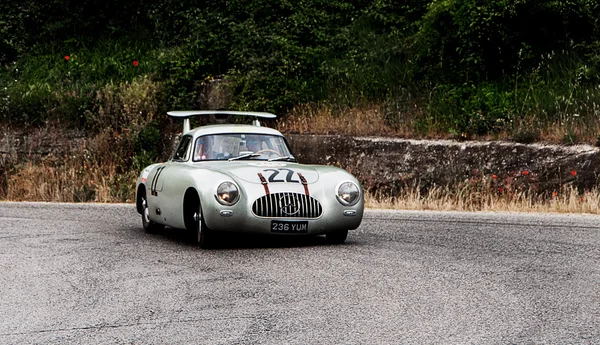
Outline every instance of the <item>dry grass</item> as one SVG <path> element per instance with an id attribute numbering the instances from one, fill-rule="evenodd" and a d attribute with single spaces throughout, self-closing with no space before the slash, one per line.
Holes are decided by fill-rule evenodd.
<path id="1" fill-rule="evenodd" d="M 65 153 L 60 156 L 50 154 L 40 159 L 32 159 L 20 164 L 16 164 L 6 172 L 6 186 L 4 195 L 0 195 L 1 199 L 13 201 L 79 202 L 132 202 L 137 172 L 130 167 L 127 158 L 131 157 L 130 151 L 126 149 L 130 144 L 125 135 L 103 132 L 88 140 L 84 140 L 79 146 L 65 148 Z"/>
<path id="2" fill-rule="evenodd" d="M 104 166 L 100 168 L 96 166 L 89 166 L 73 160 L 68 159 L 62 166 L 55 166 L 45 163 L 38 164 L 28 163 L 9 176 L 7 182 L 8 188 L 5 200 L 18 201 L 74 202 L 132 202 L 135 184 L 137 176 L 136 172 L 132 171 L 122 174 L 117 173 L 117 165 Z"/>
<path id="3" fill-rule="evenodd" d="M 474 193 L 470 194 L 458 193 L 453 189 L 436 187 L 424 195 L 419 193 L 417 189 L 408 189 L 403 193 L 395 197 L 378 196 L 367 192 L 365 198 L 366 208 L 385 209 L 426 210 L 453 211 L 534 212 L 553 213 L 577 213 L 600 214 L 600 192 L 596 190 L 580 194 L 575 188 L 565 187 L 562 192 L 553 194 L 549 199 L 539 195 L 528 196 L 524 191 L 510 195 L 500 195 L 496 193 Z"/>
<path id="4" fill-rule="evenodd" d="M 343 112 L 337 111 L 326 105 L 305 104 L 305 105 L 298 106 L 291 110 L 290 114 L 277 123 L 277 127 L 280 131 L 289 133 L 312 134 L 334 134 L 358 136 L 410 136 L 414 134 L 409 123 L 405 123 L 404 125 L 390 126 L 385 118 L 383 105 L 375 105 L 375 104 L 359 108 L 351 108 L 343 110 Z M 410 115 L 406 113 L 406 118 Z"/>
<path id="5" fill-rule="evenodd" d="M 520 119 L 507 131 L 479 136 L 462 133 L 450 133 L 439 128 L 431 119 L 427 119 L 426 111 L 419 104 L 415 103 L 405 109 L 399 110 L 392 110 L 384 104 L 371 104 L 364 106 L 337 110 L 325 104 L 304 104 L 293 108 L 288 115 L 277 122 L 276 128 L 285 133 L 314 134 L 333 134 L 357 136 L 381 136 L 398 137 L 414 139 L 438 139 L 505 140 L 528 141 L 522 134 L 532 134 L 533 140 L 551 144 L 586 144 L 595 145 L 600 139 L 600 121 L 580 121 L 572 120 L 541 123 L 534 117 L 526 116 Z M 428 124 L 427 128 L 418 130 L 419 122 Z"/>

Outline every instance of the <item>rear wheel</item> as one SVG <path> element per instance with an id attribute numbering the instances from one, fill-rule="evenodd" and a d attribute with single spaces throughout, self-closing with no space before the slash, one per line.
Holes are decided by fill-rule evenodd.
<path id="1" fill-rule="evenodd" d="M 326 235 L 326 239 L 327 243 L 332 244 L 340 244 L 344 243 L 346 239 L 348 234 L 348 230 L 342 230 L 344 231 L 339 231 L 328 233 Z"/>
<path id="2" fill-rule="evenodd" d="M 152 234 L 157 233 L 163 230 L 164 229 L 164 225 L 155 222 L 149 219 L 149 210 L 146 196 L 144 194 L 142 197 L 142 221 L 143 227 L 146 233 L 150 233 Z"/>

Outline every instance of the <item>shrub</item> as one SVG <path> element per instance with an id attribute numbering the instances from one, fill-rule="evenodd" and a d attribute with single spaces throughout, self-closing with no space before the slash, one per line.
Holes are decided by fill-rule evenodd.
<path id="1" fill-rule="evenodd" d="M 430 78 L 436 80 L 441 77 L 445 82 L 460 83 L 467 81 L 499 80 L 520 70 L 528 71 L 538 65 L 544 55 L 552 51 L 559 52 L 575 43 L 591 42 L 598 39 L 598 29 L 596 22 L 599 12 L 598 3 L 585 0 L 554 0 L 548 1 L 526 0 L 520 1 L 441 0 L 432 1 L 415 38 L 418 63 Z"/>

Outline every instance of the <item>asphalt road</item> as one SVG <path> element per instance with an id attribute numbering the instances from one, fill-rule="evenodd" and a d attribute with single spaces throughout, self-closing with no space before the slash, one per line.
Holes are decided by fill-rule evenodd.
<path id="1" fill-rule="evenodd" d="M 577 216 L 386 211 L 368 211 L 361 227 L 349 235 L 346 245 L 330 246 L 321 237 L 287 240 L 233 236 L 224 237 L 220 249 L 205 251 L 186 243 L 183 231 L 172 230 L 153 236 L 143 232 L 140 218 L 131 205 L 90 205 L 19 203 L 0 203 L 0 344 L 58 343 L 89 344 L 121 343 L 126 344 L 287 344 L 442 344 L 600 344 L 600 216 Z"/>

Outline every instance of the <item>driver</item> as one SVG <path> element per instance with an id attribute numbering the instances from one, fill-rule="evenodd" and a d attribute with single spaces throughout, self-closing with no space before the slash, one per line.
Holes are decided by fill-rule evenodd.
<path id="1" fill-rule="evenodd" d="M 204 136 L 206 137 L 199 137 L 196 142 L 196 154 L 194 158 L 195 160 L 199 160 L 214 159 L 214 153 L 212 150 L 212 137 L 208 137 Z"/>
<path id="2" fill-rule="evenodd" d="M 250 151 L 256 154 L 260 154 L 259 159 L 263 159 L 281 156 L 278 152 L 270 148 L 266 137 L 262 136 L 255 136 L 253 135 L 246 138 L 246 148 Z"/>
<path id="3" fill-rule="evenodd" d="M 249 151 L 256 152 L 261 150 L 262 148 L 262 144 L 260 140 L 258 138 L 254 137 L 250 137 L 246 139 L 246 146 Z"/>

